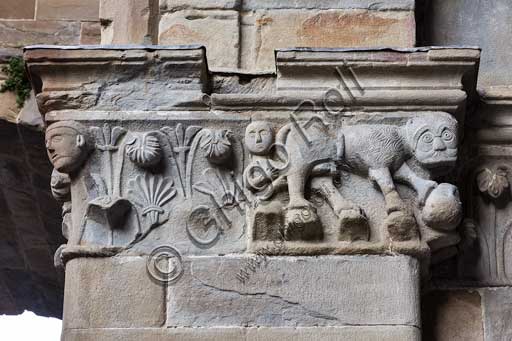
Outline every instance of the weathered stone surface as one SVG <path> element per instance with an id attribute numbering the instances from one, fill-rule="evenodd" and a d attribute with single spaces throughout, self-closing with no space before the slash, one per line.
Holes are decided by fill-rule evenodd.
<path id="1" fill-rule="evenodd" d="M 159 26 L 159 44 L 164 45 L 195 44 L 201 44 L 206 46 L 208 60 L 211 67 L 216 68 L 237 68 L 239 64 L 239 51 L 240 47 L 239 42 L 239 14 L 235 11 L 210 11 L 186 10 L 174 13 L 162 15 Z"/>
<path id="2" fill-rule="evenodd" d="M 69 21 L 36 21 L 20 20 L 12 21 L 0 20 L 0 45 L 6 47 L 21 47 L 33 44 L 47 44 L 70 45 L 79 43 L 80 29 L 80 23 Z"/>
<path id="3" fill-rule="evenodd" d="M 319 2 L 314 2 L 306 0 L 226 0 L 219 1 L 205 0 L 160 0 L 160 7 L 162 11 L 176 11 L 182 9 L 235 9 L 244 10 L 267 9 L 357 9 L 380 10 L 402 10 L 413 11 L 415 7 L 414 0 L 389 0 L 377 2 L 370 0 L 326 0 Z"/>
<path id="4" fill-rule="evenodd" d="M 185 9 L 220 9 L 227 10 L 229 9 L 234 10 L 239 9 L 243 1 L 241 0 L 214 0 L 216 1 L 208 0 L 191 0 L 193 1 L 185 0 L 160 0 L 160 9 L 161 13 L 170 12 L 174 12 Z"/>
<path id="5" fill-rule="evenodd" d="M 157 35 L 158 25 L 157 21 L 158 15 L 158 0 L 126 0 L 121 7 L 118 0 L 100 0 L 99 18 L 102 24 L 101 43 L 104 44 L 157 44 Z"/>
<path id="6" fill-rule="evenodd" d="M 481 297 L 478 291 L 451 290 L 443 291 L 437 290 L 427 294 L 422 297 L 422 320 L 423 340 L 436 341 L 484 341 L 483 336 L 483 328 Z"/>
<path id="7" fill-rule="evenodd" d="M 38 0 L 37 9 L 36 20 L 86 20 L 97 21 L 99 14 L 99 0 Z"/>
<path id="8" fill-rule="evenodd" d="M 460 80 L 466 76 L 472 80 L 477 51 L 466 49 L 452 57 L 435 49 L 416 49 L 409 51 L 289 50 L 277 52 L 278 74 L 273 87 L 264 86 L 250 94 L 229 84 L 223 94 L 230 102 L 226 110 L 237 110 L 240 99 L 254 100 L 250 105 L 265 106 L 254 96 L 259 96 L 281 110 L 294 111 L 305 93 L 320 97 L 326 86 L 336 87 L 335 60 L 357 68 L 363 83 L 378 92 L 370 95 L 376 106 L 397 111 L 397 102 L 409 110 L 388 116 L 370 113 L 353 119 L 351 114 L 280 116 L 263 115 L 252 119 L 226 112 L 210 113 L 217 109 L 207 93 L 209 81 L 203 50 L 195 47 L 170 47 L 157 50 L 138 47 L 122 50 L 114 48 L 67 48 L 57 49 L 34 47 L 26 51 L 28 67 L 45 85 L 36 84 L 40 106 L 47 112 L 47 139 L 48 151 L 56 170 L 75 178 L 71 187 L 72 197 L 85 198 L 71 203 L 70 246 L 122 248 L 137 244 L 133 249 L 148 253 L 161 242 L 171 243 L 186 255 L 224 254 L 263 250 L 271 254 L 393 254 L 397 252 L 428 258 L 428 248 L 433 252 L 456 245 L 459 240 L 456 233 L 448 234 L 458 221 L 459 211 L 439 215 L 439 202 L 460 206 L 455 186 L 435 183 L 437 167 L 452 167 L 457 157 L 457 122 L 450 114 L 439 112 L 449 105 L 455 113 L 468 95 Z M 429 102 L 444 106 L 432 112 L 419 110 L 420 101 L 410 95 L 409 88 L 419 96 L 429 89 Z M 271 246 L 281 235 L 289 242 L 277 250 Z M 253 222 L 253 216 L 265 224 L 275 223 L 260 230 Z M 277 209 L 262 211 L 270 201 Z M 58 74 L 53 71 L 60 64 L 67 66 Z M 427 69 L 429 78 L 422 79 L 417 76 Z M 319 192 L 320 200 L 311 199 L 313 191 Z M 334 186 L 337 176 L 344 179 L 338 187 Z M 446 58 L 454 70 L 446 70 Z M 172 110 L 188 110 L 186 116 Z M 147 95 L 160 93 L 147 102 Z M 92 75 L 97 78 L 95 85 L 89 81 Z M 437 73 L 443 82 L 432 80 Z"/>
<path id="9" fill-rule="evenodd" d="M 501 288 L 487 288 L 483 290 L 483 306 L 485 326 L 484 328 L 485 334 L 485 341 L 498 340 L 510 340 L 512 337 L 512 330 L 509 322 L 512 318 L 512 288 L 508 287 Z"/>
<path id="10" fill-rule="evenodd" d="M 387 10 L 406 10 L 413 11 L 416 3 L 412 0 L 388 0 L 376 2 L 371 0 L 326 0 L 319 2 L 314 2 L 306 0 L 243 0 L 243 9 L 354 9 Z"/>
<path id="11" fill-rule="evenodd" d="M 35 0 L 4 0 L 0 2 L 0 19 L 34 19 L 35 5 Z"/>
<path id="12" fill-rule="evenodd" d="M 369 325 L 389 325 L 420 326 L 418 306 L 419 282 L 418 261 L 408 257 L 386 257 L 374 256 L 358 257 L 326 256 L 310 258 L 269 257 L 251 272 L 251 257 L 220 257 L 185 257 L 184 262 L 184 273 L 178 282 L 168 288 L 167 327 L 262 326 L 267 327 Z M 243 270 L 249 272 L 244 284 L 238 277 Z"/>
<path id="13" fill-rule="evenodd" d="M 154 337 L 169 338 L 190 328 L 211 332 L 216 327 L 222 339 L 242 329 L 246 339 L 250 339 L 248 328 L 290 328 L 256 333 L 254 339 L 331 337 L 330 327 L 342 327 L 346 338 L 374 340 L 382 335 L 399 340 L 420 339 L 419 281 L 422 274 L 427 275 L 431 253 L 458 243 L 454 227 L 459 213 L 456 187 L 433 182 L 452 167 L 458 155 L 457 124 L 474 89 L 479 51 L 474 49 L 423 48 L 404 50 L 289 49 L 276 52 L 277 72 L 273 74 L 236 74 L 208 70 L 203 49 L 196 47 L 113 47 L 30 47 L 24 53 L 41 109 L 46 113 L 48 154 L 55 168 L 52 178 L 52 194 L 63 202 L 63 234 L 70 238 L 55 259 L 67 265 L 65 334 L 83 338 L 118 338 L 134 332 L 141 339 L 160 329 Z M 329 88 L 341 90 L 340 82 L 348 80 L 355 91 L 357 80 L 347 78 L 347 70 L 357 74 L 362 95 L 350 103 L 324 100 Z M 250 214 L 269 203 L 275 204 L 263 221 L 268 230 L 253 231 Z M 171 269 L 175 276 L 170 284 L 161 273 Z M 329 104 L 341 105 L 343 110 L 325 112 Z M 446 215 L 441 202 L 458 208 Z M 168 256 L 163 251 L 173 254 L 173 263 L 159 263 Z M 191 13 L 190 22 L 204 19 Z M 306 98 L 311 109 L 301 111 Z M 397 334 L 385 334 L 392 327 Z M 428 232 L 440 233 L 434 239 Z M 165 15 L 184 14 L 186 10 Z"/>
<path id="14" fill-rule="evenodd" d="M 80 44 L 85 45 L 93 45 L 101 43 L 101 26 L 99 22 L 81 22 L 80 40 Z"/>
<path id="15" fill-rule="evenodd" d="M 90 328 L 130 328 L 161 327 L 165 321 L 165 287 L 153 281 L 146 271 L 146 257 L 114 257 L 112 258 L 85 258 L 75 259 L 67 263 L 66 274 L 64 313 L 63 330 Z"/>
<path id="16" fill-rule="evenodd" d="M 424 25 L 425 37 L 422 45 L 467 45 L 480 46 L 482 50 L 482 59 L 480 67 L 479 87 L 486 87 L 496 85 L 509 85 L 512 78 L 512 68 L 509 61 L 510 45 L 502 43 L 508 41 L 512 35 L 512 26 L 505 23 L 512 22 L 512 8 L 508 0 L 473 1 L 469 2 L 462 0 L 448 1 L 436 0 L 430 2 L 426 16 L 426 20 Z"/>
<path id="17" fill-rule="evenodd" d="M 275 69 L 274 60 L 274 50 L 279 48 L 306 47 L 363 47 L 380 46 L 413 47 L 415 42 L 414 27 L 414 13 L 409 11 L 395 12 L 387 12 L 356 10 L 255 10 L 257 11 L 243 13 L 241 20 L 243 28 L 242 33 L 242 68 L 252 70 L 264 70 L 271 71 Z"/>
<path id="18" fill-rule="evenodd" d="M 314 340 L 323 341 L 344 341 L 348 340 L 367 341 L 420 341 L 420 330 L 414 327 L 398 326 L 388 327 L 384 326 L 376 327 L 365 326 L 361 327 L 354 326 L 352 327 L 316 327 L 274 328 L 259 327 L 255 328 L 182 328 L 160 329 L 122 329 L 70 330 L 65 333 L 66 341 L 83 341 L 92 340 L 113 341 L 117 340 L 134 341 L 239 341 L 279 341 L 283 340 L 306 341 Z"/>

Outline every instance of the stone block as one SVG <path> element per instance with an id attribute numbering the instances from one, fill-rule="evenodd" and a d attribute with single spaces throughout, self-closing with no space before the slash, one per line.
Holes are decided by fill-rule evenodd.
<path id="1" fill-rule="evenodd" d="M 0 19 L 34 19 L 35 5 L 35 0 L 2 0 L 0 3 Z"/>
<path id="2" fill-rule="evenodd" d="M 158 26 L 157 22 L 158 14 L 158 0 L 128 0 L 124 1 L 121 7 L 118 0 L 100 0 L 99 16 L 102 24 L 101 43 L 104 44 L 156 44 L 156 34 Z"/>
<path id="3" fill-rule="evenodd" d="M 168 288 L 167 327 L 216 327 L 221 326 L 244 327 L 298 327 L 355 325 L 368 326 L 400 325 L 419 328 L 419 275 L 418 262 L 411 257 L 352 256 L 286 257 L 253 258 L 249 257 L 186 257 L 184 263 L 184 273 L 178 282 Z"/>
<path id="4" fill-rule="evenodd" d="M 512 339 L 512 329 L 510 326 L 510 322 L 512 319 L 512 287 L 504 287 L 502 288 L 490 288 L 483 290 L 483 300 L 484 322 L 485 325 L 484 330 L 485 341 L 503 340 L 503 341 Z"/>
<path id="5" fill-rule="evenodd" d="M 275 70 L 274 50 L 280 48 L 305 47 L 367 47 L 378 46 L 413 47 L 415 43 L 415 20 L 413 11 L 392 11 L 388 12 L 360 10 L 258 10 L 244 13 L 242 17 L 243 32 L 242 36 L 243 58 L 242 68 L 253 70 Z"/>
<path id="6" fill-rule="evenodd" d="M 483 328 L 481 298 L 479 293 L 475 291 L 454 290 L 444 291 L 437 290 L 430 293 L 422 297 L 422 304 L 423 340 L 450 341 L 483 341 Z"/>
<path id="7" fill-rule="evenodd" d="M 170 12 L 174 12 L 185 9 L 220 9 L 224 10 L 229 9 L 239 9 L 243 0 L 177 0 L 160 0 L 160 9 L 161 13 Z"/>
<path id="8" fill-rule="evenodd" d="M 53 21 L 5 20 L 0 20 L 0 45 L 6 47 L 22 47 L 27 45 L 36 44 L 74 45 L 79 44 L 80 27 L 80 23 L 69 21 Z"/>
<path id="9" fill-rule="evenodd" d="M 415 0 L 388 0 L 376 2 L 372 0 L 325 0 L 321 1 L 299 0 L 243 0 L 243 10 L 262 9 L 360 9 L 381 10 L 385 11 L 390 10 L 406 10 L 413 11 L 415 7 Z"/>
<path id="10" fill-rule="evenodd" d="M 96 45 L 101 43 L 101 26 L 99 22 L 81 22 L 80 43 L 82 45 Z"/>
<path id="11" fill-rule="evenodd" d="M 162 326 L 165 320 L 165 287 L 153 282 L 146 272 L 146 257 L 114 257 L 112 258 L 78 258 L 67 263 L 66 274 L 65 296 L 63 329 L 88 328 L 121 328 L 154 327 Z"/>
<path id="12" fill-rule="evenodd" d="M 84 20 L 99 21 L 99 0 L 38 0 L 36 18 L 38 20 Z"/>
<path id="13" fill-rule="evenodd" d="M 305 341 L 315 340 L 322 341 L 344 341 L 348 340 L 367 341 L 417 341 L 421 340 L 419 328 L 399 326 L 388 327 L 384 326 L 370 327 L 348 326 L 347 327 L 269 328 L 262 327 L 258 328 L 183 328 L 161 329 L 115 329 L 93 330 L 73 330 L 65 331 L 65 341 L 86 341 L 93 340 L 112 341 L 116 340 L 131 341 L 239 341 L 280 341 L 284 340 Z"/>
<path id="14" fill-rule="evenodd" d="M 159 44 L 163 45 L 200 44 L 206 46 L 208 62 L 212 68 L 237 68 L 239 61 L 239 15 L 237 11 L 195 10 L 185 10 L 174 13 L 165 14 L 161 17 L 159 28 Z"/>

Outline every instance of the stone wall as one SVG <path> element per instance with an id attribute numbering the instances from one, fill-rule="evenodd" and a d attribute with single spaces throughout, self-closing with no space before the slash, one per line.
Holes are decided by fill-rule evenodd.
<path id="1" fill-rule="evenodd" d="M 99 7 L 99 0 L 3 0 L 0 4 L 0 47 L 17 48 L 34 44 L 56 44 L 61 45 L 96 44 L 100 42 Z"/>
<path id="2" fill-rule="evenodd" d="M 159 0 L 129 1 L 125 7 L 116 6 L 117 0 L 101 0 L 100 16 L 103 27 L 102 44 L 151 43 L 162 45 L 199 44 L 206 46 L 209 64 L 212 69 L 241 69 L 247 71 L 275 71 L 274 50 L 278 48 L 309 47 L 375 47 L 379 46 L 402 47 L 414 47 L 415 41 L 414 0 L 388 0 L 376 3 L 369 1 L 324 1 L 314 4 L 310 1 L 273 1 L 229 0 L 214 1 L 204 0 L 183 1 L 177 0 Z M 126 24 L 129 19 L 130 25 Z"/>

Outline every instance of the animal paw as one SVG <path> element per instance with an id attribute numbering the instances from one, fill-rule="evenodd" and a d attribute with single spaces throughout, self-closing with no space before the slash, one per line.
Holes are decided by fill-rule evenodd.
<path id="1" fill-rule="evenodd" d="M 392 241 L 406 241 L 414 239 L 418 237 L 418 229 L 415 217 L 409 212 L 400 210 L 391 212 L 386 218 L 384 222 L 385 226 L 388 230 L 389 236 Z"/>
<path id="2" fill-rule="evenodd" d="M 338 215 L 337 223 L 339 227 L 339 233 L 338 240 L 343 241 L 361 241 L 359 240 L 368 241 L 369 239 L 369 225 L 368 220 L 363 211 L 359 207 L 354 209 L 342 210 Z"/>
<path id="3" fill-rule="evenodd" d="M 285 220 L 285 240 L 317 240 L 323 238 L 323 229 L 319 218 L 315 209 L 309 205 L 308 206 L 289 208 L 286 209 Z"/>

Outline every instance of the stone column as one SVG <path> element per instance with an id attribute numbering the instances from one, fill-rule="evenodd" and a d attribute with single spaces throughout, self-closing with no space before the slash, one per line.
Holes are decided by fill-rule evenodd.
<path id="1" fill-rule="evenodd" d="M 65 203 L 63 232 L 69 243 L 60 248 L 55 258 L 66 268 L 63 340 L 397 340 L 421 340 L 420 281 L 428 278 L 430 260 L 449 257 L 460 238 L 455 230 L 463 214 L 456 186 L 436 180 L 450 172 L 457 162 L 459 123 L 464 117 L 467 97 L 473 93 L 479 54 L 475 49 L 342 50 L 302 49 L 281 50 L 276 53 L 276 75 L 208 72 L 203 48 L 190 46 L 157 49 L 27 47 L 25 57 L 41 112 L 45 113 L 47 150 L 55 169 L 52 184 L 56 198 Z"/>

